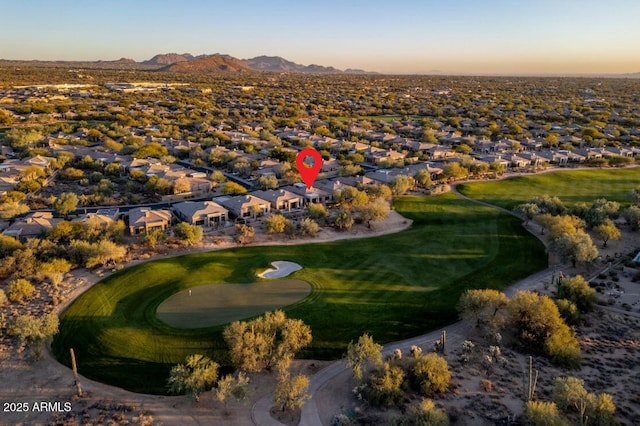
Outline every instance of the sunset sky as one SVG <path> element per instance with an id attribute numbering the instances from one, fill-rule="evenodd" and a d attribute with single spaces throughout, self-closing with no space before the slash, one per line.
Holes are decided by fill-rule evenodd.
<path id="1" fill-rule="evenodd" d="M 143 62 L 156 54 L 170 52 L 200 54 L 226 53 L 239 58 L 248 58 L 260 55 L 278 56 L 306 65 L 313 63 L 340 68 L 358 68 L 387 73 L 430 73 L 435 71 L 456 74 L 571 74 L 640 72 L 640 1 L 634 0 L 450 0 L 405 0 L 389 1 L 367 0 L 276 0 L 226 1 L 112 0 L 106 1 L 31 0 L 3 2 L 0 30 L 0 59 L 80 60 L 111 60 L 126 57 Z"/>

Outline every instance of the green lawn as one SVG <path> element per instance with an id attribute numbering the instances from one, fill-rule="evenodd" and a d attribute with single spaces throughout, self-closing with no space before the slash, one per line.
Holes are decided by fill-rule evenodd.
<path id="1" fill-rule="evenodd" d="M 209 327 L 227 323 L 249 317 L 260 315 L 266 311 L 272 311 L 292 304 L 309 295 L 312 287 L 307 283 L 300 280 L 285 279 L 245 284 L 220 284 L 200 286 L 174 294 L 160 304 L 157 310 L 157 315 L 160 320 L 173 327 L 189 329 Z"/>
<path id="2" fill-rule="evenodd" d="M 631 190 L 640 184 L 640 168 L 633 168 L 629 169 L 602 169 L 571 171 L 562 171 L 537 175 L 517 177 L 499 181 L 460 184 L 459 188 L 460 192 L 467 196 L 509 209 L 527 201 L 535 196 L 547 194 L 557 196 L 564 202 L 569 205 L 579 202 L 591 202 L 597 198 L 604 197 L 612 201 L 616 201 L 626 204 L 630 203 L 629 195 Z"/>
<path id="3" fill-rule="evenodd" d="M 500 289 L 545 267 L 546 257 L 542 244 L 523 229 L 519 220 L 509 215 L 446 194 L 437 197 L 399 198 L 394 205 L 400 213 L 414 220 L 412 228 L 396 234 L 374 238 L 289 246 L 249 247 L 164 259 L 139 265 L 119 272 L 99 283 L 76 300 L 61 316 L 60 332 L 52 346 L 57 358 L 68 364 L 69 347 L 75 348 L 81 373 L 93 379 L 141 392 L 162 392 L 171 364 L 182 362 L 187 355 L 198 352 L 208 354 L 224 365 L 228 365 L 226 347 L 221 336 L 222 326 L 200 329 L 176 329 L 165 324 L 156 317 L 156 309 L 167 297 L 189 288 L 216 283 L 249 283 L 257 281 L 255 273 L 268 267 L 272 261 L 286 260 L 298 263 L 304 267 L 290 277 L 311 283 L 313 290 L 309 296 L 285 309 L 289 316 L 302 319 L 312 327 L 313 342 L 302 356 L 325 359 L 341 357 L 349 341 L 368 331 L 378 342 L 390 342 L 415 336 L 456 321 L 455 304 L 464 289 L 490 287 Z"/>

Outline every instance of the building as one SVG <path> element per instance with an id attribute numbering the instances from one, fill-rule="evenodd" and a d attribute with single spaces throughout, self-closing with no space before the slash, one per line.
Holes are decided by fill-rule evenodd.
<path id="1" fill-rule="evenodd" d="M 248 194 L 244 195 L 231 197 L 225 196 L 214 198 L 214 201 L 226 208 L 232 214 L 237 218 L 256 218 L 270 212 L 271 210 L 271 205 L 269 201 L 263 199 L 253 195 Z"/>
<path id="2" fill-rule="evenodd" d="M 174 205 L 173 209 L 177 217 L 190 224 L 205 227 L 216 227 L 227 223 L 229 211 L 220 205 L 212 201 L 195 202 L 193 201 L 185 201 Z"/>
<path id="3" fill-rule="evenodd" d="M 18 220 L 13 224 L 3 231 L 3 235 L 9 236 L 19 241 L 24 242 L 31 238 L 38 238 L 44 235 L 48 231 L 56 226 L 62 219 L 54 219 L 52 212 L 35 212 L 26 216 L 25 218 Z"/>
<path id="4" fill-rule="evenodd" d="M 254 191 L 252 194 L 262 199 L 269 201 L 272 210 L 289 211 L 302 208 L 303 202 L 302 197 L 299 195 L 283 189 L 278 190 Z"/>
<path id="5" fill-rule="evenodd" d="M 129 231 L 131 235 L 145 234 L 151 231 L 158 230 L 164 231 L 168 229 L 172 219 L 172 215 L 170 211 L 166 210 L 152 210 L 147 207 L 132 208 L 128 213 L 129 227 Z"/>

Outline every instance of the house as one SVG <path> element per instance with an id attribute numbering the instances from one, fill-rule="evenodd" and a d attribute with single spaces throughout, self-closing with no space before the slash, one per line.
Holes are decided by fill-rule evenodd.
<path id="1" fill-rule="evenodd" d="M 283 188 L 284 189 L 300 196 L 301 196 L 305 205 L 315 203 L 325 204 L 333 199 L 333 192 L 329 192 L 325 190 L 320 189 L 316 187 L 307 188 L 304 183 L 297 183 Z"/>
<path id="2" fill-rule="evenodd" d="M 212 201 L 201 201 L 203 202 L 186 201 L 174 205 L 173 209 L 177 217 L 190 224 L 205 227 L 219 226 L 227 222 L 229 210 Z"/>
<path id="3" fill-rule="evenodd" d="M 22 219 L 17 221 L 3 231 L 3 235 L 9 236 L 23 242 L 31 238 L 40 237 L 53 228 L 62 220 L 60 219 L 54 219 L 52 212 L 34 212 Z"/>
<path id="4" fill-rule="evenodd" d="M 252 194 L 260 198 L 270 202 L 272 210 L 289 211 L 296 209 L 302 208 L 303 200 L 301 196 L 280 188 L 280 190 L 255 191 Z"/>
<path id="5" fill-rule="evenodd" d="M 119 209 L 115 208 L 110 209 L 98 209 L 94 214 L 93 212 L 87 213 L 75 220 L 86 224 L 93 228 L 98 228 L 105 229 L 118 220 L 119 213 Z"/>
<path id="6" fill-rule="evenodd" d="M 254 219 L 271 211 L 271 203 L 268 201 L 253 195 L 248 194 L 244 195 L 231 197 L 223 196 L 214 198 L 214 201 L 218 203 L 227 209 L 237 218 L 244 218 L 253 217 Z"/>
<path id="7" fill-rule="evenodd" d="M 153 210 L 147 207 L 140 207 L 129 210 L 128 215 L 129 227 L 129 231 L 131 235 L 145 234 L 154 230 L 167 230 L 171 222 L 172 218 L 171 212 L 167 210 Z"/>

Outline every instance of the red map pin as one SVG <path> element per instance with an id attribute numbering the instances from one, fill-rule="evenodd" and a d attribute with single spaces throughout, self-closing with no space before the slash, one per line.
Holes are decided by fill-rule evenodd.
<path id="1" fill-rule="evenodd" d="M 322 158 L 319 152 L 312 148 L 305 148 L 297 154 L 296 161 L 296 165 L 302 178 L 308 189 L 311 188 L 322 166 Z M 305 161 L 306 157 L 311 157 L 313 160 L 313 165 L 308 165 Z"/>

